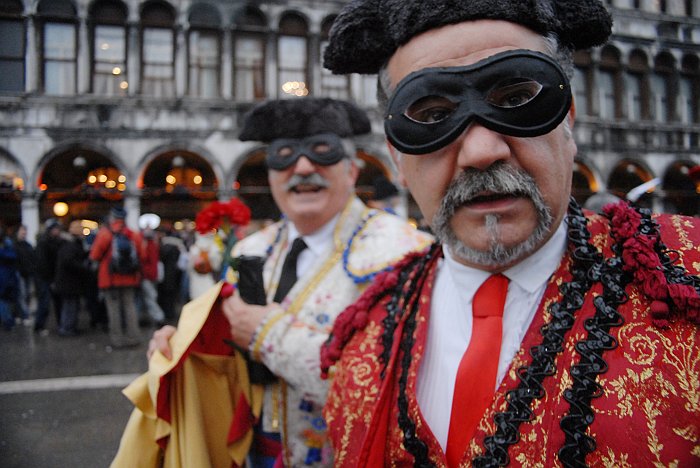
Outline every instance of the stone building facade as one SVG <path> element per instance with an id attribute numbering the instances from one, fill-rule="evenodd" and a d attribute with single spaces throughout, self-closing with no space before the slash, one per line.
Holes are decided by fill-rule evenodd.
<path id="1" fill-rule="evenodd" d="M 345 1 L 297 0 L 279 1 L 193 0 L 0 0 L 0 218 L 5 225 L 25 224 L 34 235 L 47 217 L 60 216 L 99 221 L 113 204 L 123 204 L 129 212 L 128 222 L 135 227 L 139 214 L 152 211 L 171 223 L 191 219 L 204 204 L 239 194 L 252 208 L 255 219 L 265 219 L 279 216 L 267 188 L 262 145 L 237 140 L 240 118 L 252 105 L 265 99 L 311 95 L 350 99 L 367 109 L 372 118 L 374 132 L 358 140 L 358 155 L 363 164 L 358 190 L 363 197 L 371 193 L 371 180 L 380 173 L 394 179 L 395 172 L 382 138 L 382 117 L 376 108 L 375 76 L 334 76 L 322 68 L 320 59 L 331 23 Z M 662 210 L 698 214 L 698 189 L 687 174 L 700 160 L 700 0 L 613 0 L 607 2 L 615 20 L 613 37 L 606 46 L 577 55 L 573 85 L 578 113 L 574 130 L 579 146 L 573 193 L 581 202 L 599 190 L 610 190 L 622 196 L 646 181 L 654 192 L 642 194 L 637 202 Z M 405 205 L 410 215 L 418 216 L 408 194 Z"/>

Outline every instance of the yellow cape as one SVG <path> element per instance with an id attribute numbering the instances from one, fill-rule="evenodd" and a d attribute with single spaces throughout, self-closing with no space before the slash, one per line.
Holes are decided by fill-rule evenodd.
<path id="1" fill-rule="evenodd" d="M 200 296 L 184 306 L 178 324 L 177 331 L 170 340 L 174 359 L 169 360 L 156 351 L 149 361 L 149 370 L 122 391 L 135 406 L 123 434 L 116 457 L 111 464 L 112 468 L 157 467 L 221 467 L 230 468 L 233 463 L 242 466 L 252 442 L 252 429 L 245 431 L 244 435 L 231 443 L 227 442 L 237 404 L 242 401 L 250 407 L 255 418 L 259 418 L 263 392 L 262 386 L 250 385 L 245 359 L 237 351 L 231 357 L 187 351 L 209 318 L 220 293 L 222 282 Z M 169 380 L 169 388 L 162 389 L 169 393 L 170 423 L 157 411 L 162 378 Z M 161 448 L 158 441 L 165 442 L 165 449 Z M 165 395 L 160 395 L 162 406 Z"/>

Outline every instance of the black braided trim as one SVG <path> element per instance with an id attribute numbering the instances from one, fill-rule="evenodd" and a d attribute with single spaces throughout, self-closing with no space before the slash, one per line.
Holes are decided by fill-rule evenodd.
<path id="1" fill-rule="evenodd" d="M 688 273 L 686 269 L 677 264 L 680 258 L 680 254 L 675 250 L 669 249 L 666 245 L 662 243 L 659 236 L 654 246 L 655 250 L 662 265 L 664 274 L 669 284 L 679 284 L 691 286 L 700 294 L 700 277 Z M 652 219 L 650 210 L 642 209 L 639 212 L 641 216 L 641 222 L 643 227 L 639 230 L 650 230 L 652 225 L 658 232 L 658 224 Z"/>
<path id="2" fill-rule="evenodd" d="M 425 256 L 417 258 L 415 261 L 408 265 L 401 271 L 396 285 L 393 289 L 386 292 L 382 297 L 390 296 L 390 300 L 386 306 L 387 316 L 382 320 L 383 326 L 383 331 L 381 339 L 383 350 L 378 360 L 383 363 L 384 367 L 380 373 L 382 380 L 385 375 L 386 366 L 389 360 L 393 343 L 395 330 L 402 316 L 402 311 L 406 309 L 405 302 L 416 294 L 419 282 L 415 280 L 420 277 L 426 266 L 440 250 L 440 245 L 435 245 Z"/>
<path id="3" fill-rule="evenodd" d="M 622 325 L 624 320 L 617 310 L 619 306 L 629 300 L 624 290 L 633 278 L 631 274 L 623 272 L 622 252 L 624 239 L 617 239 L 612 248 L 614 256 L 606 261 L 602 266 L 600 279 L 603 286 L 603 293 L 594 300 L 596 312 L 592 318 L 585 321 L 584 326 L 588 333 L 586 339 L 577 343 L 575 349 L 581 356 L 578 364 L 573 365 L 570 372 L 573 382 L 572 387 L 566 390 L 563 396 L 570 405 L 569 412 L 562 418 L 560 425 L 565 435 L 565 442 L 558 452 L 559 459 L 565 467 L 587 467 L 585 457 L 596 449 L 595 440 L 585 432 L 593 422 L 595 415 L 591 405 L 591 399 L 601 397 L 603 390 L 596 378 L 607 371 L 608 367 L 603 357 L 603 352 L 617 348 L 617 342 L 609 333 L 611 329 Z M 644 235 L 651 234 L 653 226 L 640 222 L 639 232 Z"/>
<path id="4" fill-rule="evenodd" d="M 416 279 L 415 295 L 410 297 L 410 301 L 406 306 L 411 308 L 406 320 L 401 339 L 401 373 L 399 377 L 398 408 L 398 424 L 403 434 L 404 447 L 414 458 L 414 467 L 429 468 L 436 466 L 430 461 L 427 444 L 416 435 L 416 425 L 409 415 L 408 401 L 406 389 L 410 367 L 413 358 L 414 334 L 416 326 L 416 317 L 420 308 L 420 293 L 425 282 L 425 275 L 419 275 Z"/>
<path id="5" fill-rule="evenodd" d="M 573 262 L 571 269 L 572 280 L 559 286 L 562 297 L 561 301 L 550 305 L 548 310 L 553 319 L 541 328 L 542 343 L 531 348 L 532 361 L 530 365 L 519 368 L 517 372 L 520 382 L 517 388 L 506 393 L 507 408 L 503 412 L 495 413 L 494 418 L 496 429 L 494 435 L 486 437 L 484 441 L 485 453 L 473 460 L 474 466 L 481 467 L 506 466 L 509 462 L 508 448 L 519 441 L 520 435 L 519 431 L 521 423 L 530 421 L 533 416 L 531 405 L 533 400 L 542 398 L 545 394 L 542 383 L 546 377 L 554 374 L 556 370 L 555 358 L 562 351 L 565 336 L 574 324 L 574 315 L 583 305 L 585 296 L 594 281 L 599 279 L 602 256 L 589 241 L 590 237 L 587 227 L 587 221 L 580 208 L 572 198 L 569 205 L 569 213 L 567 217 L 569 246 Z"/>

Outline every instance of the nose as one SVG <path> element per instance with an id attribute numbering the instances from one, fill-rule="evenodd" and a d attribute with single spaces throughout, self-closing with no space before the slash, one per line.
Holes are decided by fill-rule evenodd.
<path id="1" fill-rule="evenodd" d="M 485 127 L 473 121 L 455 142 L 458 146 L 458 164 L 462 169 L 473 168 L 480 170 L 484 170 L 496 162 L 506 160 L 511 157 L 511 149 L 504 136 Z"/>
<path id="2" fill-rule="evenodd" d="M 301 155 L 294 165 L 294 173 L 303 175 L 312 173 L 316 172 L 316 168 L 313 162 L 305 155 Z"/>

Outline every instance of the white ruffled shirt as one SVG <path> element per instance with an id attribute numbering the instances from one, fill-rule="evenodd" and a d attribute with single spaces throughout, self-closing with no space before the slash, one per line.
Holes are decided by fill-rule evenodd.
<path id="1" fill-rule="evenodd" d="M 440 262 L 431 301 L 431 310 L 426 347 L 418 376 L 417 397 L 420 409 L 430 428 L 444 450 L 447 442 L 456 374 L 462 357 L 469 344 L 472 330 L 472 298 L 479 287 L 490 276 L 489 272 L 469 267 L 457 262 L 451 255 L 447 248 L 443 247 L 444 257 Z M 518 264 L 503 272 L 509 283 L 503 318 L 503 332 L 496 387 L 500 384 L 514 357 L 534 316 L 550 277 L 558 267 L 566 248 L 566 223 L 562 222 L 551 238 L 537 252 Z"/>

